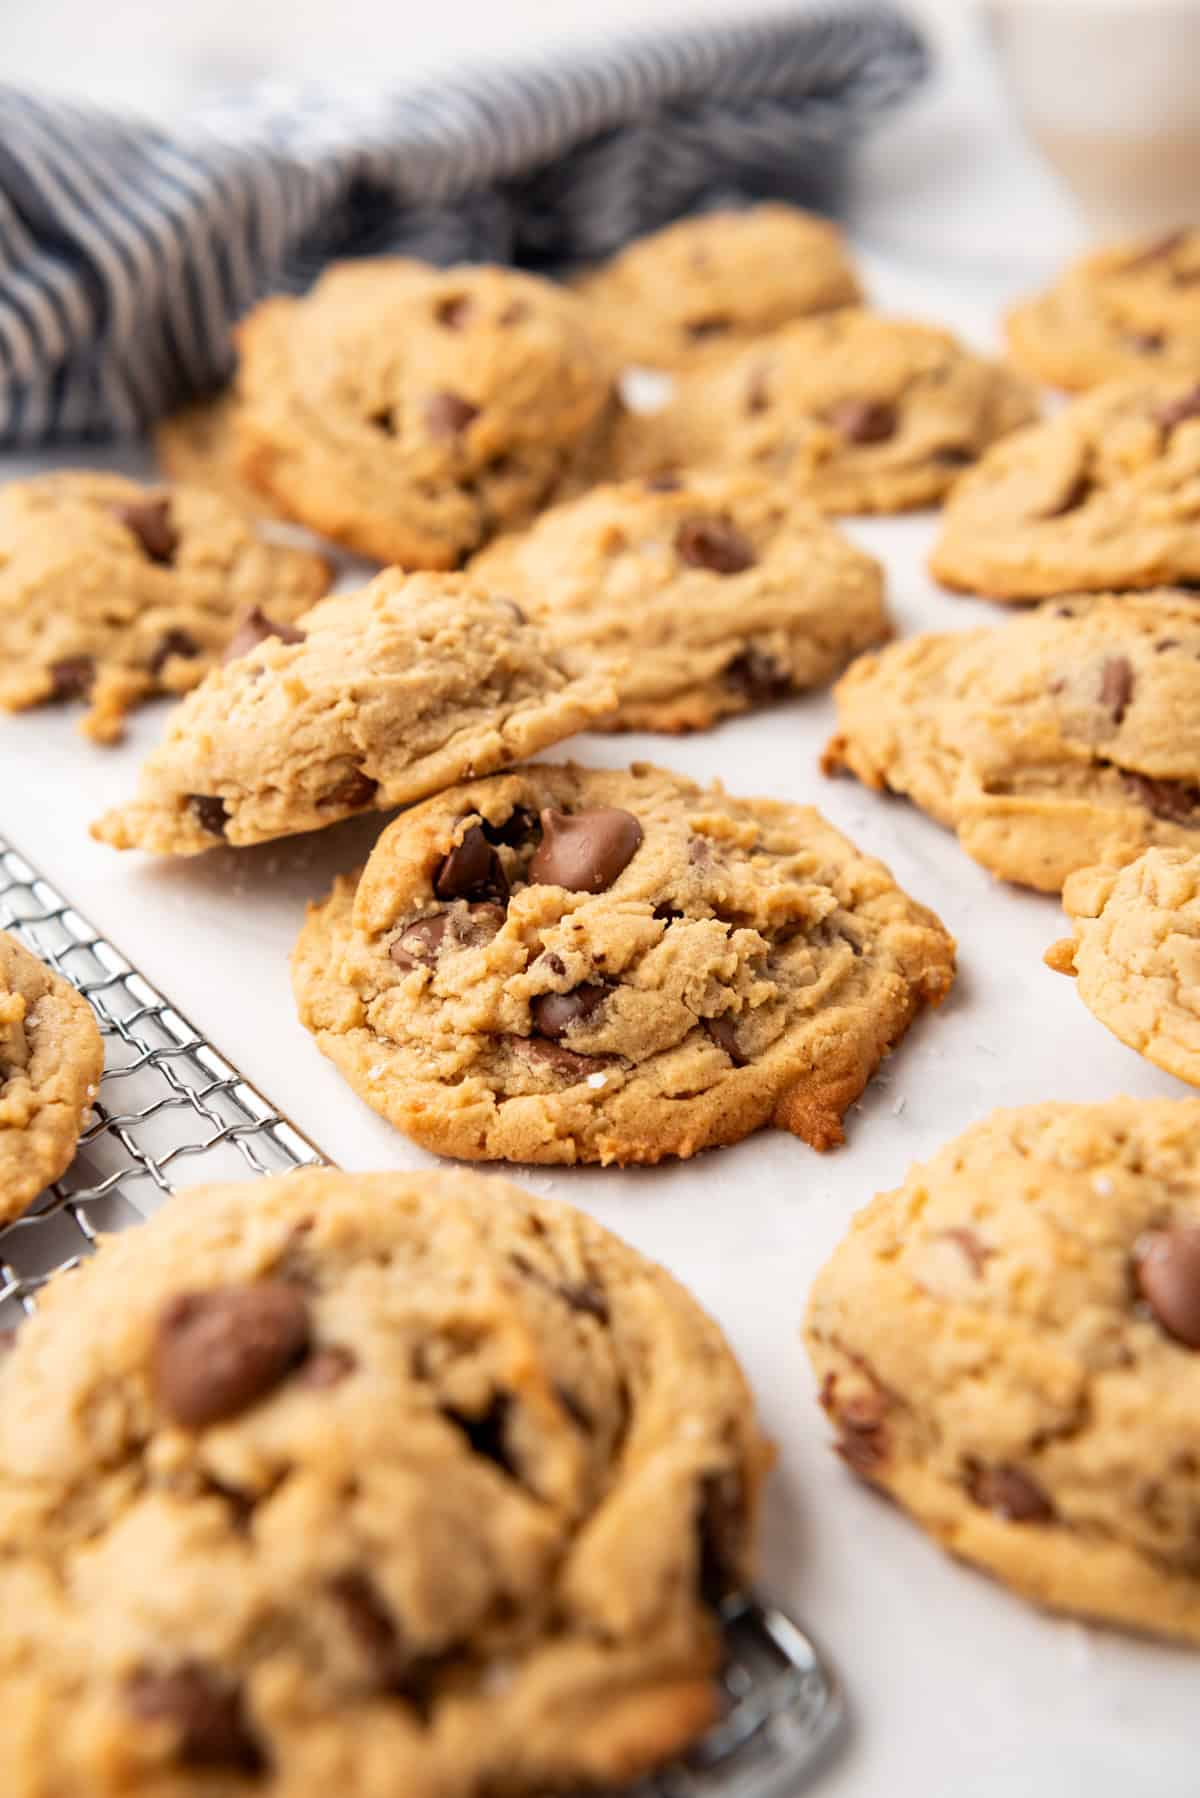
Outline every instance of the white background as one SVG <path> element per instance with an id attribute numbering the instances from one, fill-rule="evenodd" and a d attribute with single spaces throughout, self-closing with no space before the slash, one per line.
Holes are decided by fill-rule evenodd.
<path id="1" fill-rule="evenodd" d="M 815 765 L 833 715 L 823 695 L 692 738 L 578 739 L 579 759 L 611 764 L 646 756 L 744 791 L 815 802 L 944 918 L 960 939 L 961 979 L 943 1010 L 920 1023 L 849 1118 L 848 1146 L 823 1159 L 789 1138 L 767 1135 L 690 1163 L 651 1171 L 529 1171 L 528 1186 L 582 1205 L 676 1271 L 723 1322 L 747 1366 L 781 1456 L 768 1507 L 763 1583 L 816 1632 L 845 1679 L 854 1713 L 850 1740 L 815 1786 L 827 1798 L 914 1798 L 943 1793 L 1125 1798 L 1131 1789 L 1171 1798 L 1195 1795 L 1196 1668 L 1190 1655 L 1043 1617 L 978 1575 L 950 1563 L 894 1510 L 856 1484 L 832 1456 L 796 1332 L 810 1281 L 855 1208 L 993 1105 L 1184 1091 L 1119 1045 L 1080 1007 L 1071 982 L 1044 969 L 1041 952 L 1063 929 L 1056 901 L 997 886 L 938 828 L 905 805 L 820 776 Z M 94 749 L 52 712 L 0 720 L 0 828 L 260 1086 L 343 1166 L 365 1169 L 427 1162 L 350 1094 L 295 1023 L 285 964 L 305 903 L 363 855 L 378 827 L 364 819 L 317 837 L 160 867 L 101 848 L 86 837 L 86 822 L 130 792 L 138 759 L 162 728 L 162 708 L 150 708 L 120 751 Z M 945 37 L 950 59 L 932 93 L 886 130 L 863 160 L 853 220 L 880 303 L 949 321 L 983 344 L 994 342 L 997 308 L 1080 239 L 1071 207 L 1020 144 L 960 9 Z M 196 86 L 263 65 L 377 71 L 375 24 L 398 69 L 466 50 L 496 50 L 634 16 L 644 25 L 683 8 L 511 1 L 504 9 L 463 4 L 415 30 L 416 8 L 213 0 L 203 14 L 157 6 L 110 8 L 80 41 L 78 4 L 49 0 L 5 22 L 4 74 L 168 109 Z M 1000 621 L 995 608 L 936 592 L 921 571 L 931 519 L 856 521 L 851 534 L 887 560 L 893 609 L 902 630 Z"/>

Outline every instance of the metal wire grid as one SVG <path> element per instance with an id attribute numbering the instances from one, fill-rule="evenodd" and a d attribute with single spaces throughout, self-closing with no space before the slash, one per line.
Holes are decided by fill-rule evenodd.
<path id="1" fill-rule="evenodd" d="M 36 1294 L 45 1281 L 92 1251 L 97 1235 L 140 1222 L 175 1190 L 190 1185 L 323 1163 L 326 1158 L 207 1042 L 195 1028 L 0 835 L 0 924 L 77 987 L 96 1011 L 105 1047 L 105 1070 L 73 1164 L 24 1216 L 0 1229 L 0 1328 L 11 1327 L 36 1307 Z M 621 1794 L 621 1798 L 788 1798 L 840 1727 L 844 1711 L 838 1685 L 808 1637 L 780 1610 L 745 1597 L 729 1601 L 723 1612 L 725 1709 L 722 1718 L 686 1759 Z"/>

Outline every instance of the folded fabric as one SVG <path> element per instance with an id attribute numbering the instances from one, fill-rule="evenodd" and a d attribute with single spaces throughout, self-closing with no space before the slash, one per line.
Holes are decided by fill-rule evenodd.
<path id="1" fill-rule="evenodd" d="M 413 254 L 439 262 L 486 259 L 549 269 L 597 257 L 681 213 L 739 197 L 775 196 L 828 206 L 851 143 L 922 78 L 926 49 L 912 26 L 888 7 L 804 8 L 770 18 L 629 38 L 607 48 L 514 68 L 484 70 L 372 99 L 297 86 L 258 88 L 171 129 L 0 86 L 0 445 L 31 446 L 57 439 L 135 435 L 170 408 L 228 378 L 235 318 L 269 290 L 304 287 L 330 258 L 383 252 Z"/>

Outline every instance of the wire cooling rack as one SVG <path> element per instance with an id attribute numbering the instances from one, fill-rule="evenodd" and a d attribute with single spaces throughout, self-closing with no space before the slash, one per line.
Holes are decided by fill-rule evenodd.
<path id="1" fill-rule="evenodd" d="M 0 835 L 0 923 L 85 995 L 97 1015 L 105 1048 L 105 1069 L 73 1165 L 24 1216 L 0 1229 L 0 1329 L 12 1328 L 36 1308 L 37 1293 L 46 1280 L 90 1253 L 98 1235 L 139 1223 L 173 1192 L 190 1185 L 325 1163 L 323 1153 L 283 1116 Z M 781 1611 L 751 1597 L 729 1599 L 721 1612 L 725 1650 L 722 1718 L 685 1759 L 620 1794 L 620 1798 L 790 1798 L 841 1726 L 844 1710 L 838 1685 L 808 1636 Z"/>

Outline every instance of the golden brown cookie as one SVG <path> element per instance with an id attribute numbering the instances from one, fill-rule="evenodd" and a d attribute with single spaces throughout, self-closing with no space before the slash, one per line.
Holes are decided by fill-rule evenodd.
<path id="1" fill-rule="evenodd" d="M 400 817 L 383 833 L 358 881 L 341 880 L 326 903 L 311 909 L 292 961 L 300 1018 L 364 1100 L 424 1146 L 455 1157 L 533 1162 L 648 1163 L 739 1140 L 769 1121 L 823 1150 L 842 1142 L 842 1117 L 923 1003 L 938 1004 L 954 979 L 954 944 L 939 922 L 810 808 L 737 798 L 641 763 L 626 771 L 537 766 L 447 792 Z"/>
<path id="2" fill-rule="evenodd" d="M 98 820 L 91 834 L 117 848 L 188 855 L 225 843 L 240 846 L 323 827 L 355 813 L 411 803 L 457 781 L 513 763 L 573 734 L 613 709 L 616 693 L 605 675 L 582 674 L 510 600 L 495 598 L 471 576 L 425 573 L 409 576 L 388 569 L 361 591 L 331 595 L 288 630 L 260 613 L 247 621 L 234 656 L 180 706 L 141 772 L 137 796 Z"/>
<path id="3" fill-rule="evenodd" d="M 0 930 L 0 1222 L 15 1218 L 68 1168 L 75 1155 L 77 1141 L 91 1108 L 103 1068 L 104 1053 L 95 1014 L 76 989 L 7 933 Z"/>
<path id="4" fill-rule="evenodd" d="M 170 479 L 218 492 L 251 515 L 275 519 L 282 516 L 262 492 L 243 479 L 237 470 L 237 398 L 232 388 L 188 406 L 162 420 L 154 431 L 154 446 L 159 464 Z"/>
<path id="5" fill-rule="evenodd" d="M 937 820 L 955 830 L 966 852 L 1002 878 L 1056 893 L 1070 873 L 1094 863 L 1127 861 L 1152 844 L 1192 846 L 1200 825 L 1200 617 L 1191 594 L 1166 592 L 1090 596 L 1049 603 L 996 629 L 921 635 L 859 659 L 835 687 L 839 729 L 824 755 L 826 773 L 848 769 L 872 788 L 906 795 Z"/>
<path id="6" fill-rule="evenodd" d="M 1077 976 L 1078 994 L 1095 1016 L 1120 1039 L 1156 1065 L 1195 1086 L 1200 1086 L 1200 849 L 1153 847 L 1124 869 L 1089 868 L 1072 875 L 1063 888 L 1063 905 L 1074 927 L 1074 937 L 1052 945 L 1044 959 L 1057 971 Z"/>
<path id="7" fill-rule="evenodd" d="M 618 475 L 650 474 L 704 464 L 754 467 L 783 479 L 827 512 L 897 512 L 938 502 L 993 441 L 1037 415 L 1032 389 L 1004 366 L 971 353 L 949 333 L 918 323 L 850 309 L 787 326 L 725 358 L 715 368 L 678 377 L 673 398 L 659 413 L 626 413 L 615 430 L 609 459 Z"/>
<path id="8" fill-rule="evenodd" d="M 880 566 L 808 509 L 798 505 L 785 486 L 753 472 L 729 470 L 604 485 L 549 510 L 527 532 L 503 538 L 473 561 L 472 574 L 487 587 L 512 596 L 565 650 L 594 668 L 611 667 L 621 703 L 606 729 L 680 731 L 704 728 L 722 718 L 829 681 L 857 653 L 890 635 Z"/>
<path id="9" fill-rule="evenodd" d="M 1200 381 L 1200 230 L 1180 230 L 1146 241 L 1129 242 L 1090 253 L 1071 264 L 1049 289 L 1013 309 L 1007 317 L 1008 342 L 1014 360 L 1034 378 L 1065 389 L 1089 389 L 1115 377 L 1141 375 Z"/>
<path id="10" fill-rule="evenodd" d="M 240 328 L 239 405 L 236 420 L 240 473 L 291 516 L 366 556 L 411 567 L 452 568 L 493 536 L 526 520 L 595 452 L 595 439 L 607 422 L 612 392 L 608 362 L 589 336 L 580 299 L 539 278 L 489 266 L 435 271 L 409 262 L 381 261 L 331 270 L 304 299 L 272 298 L 257 307 Z"/>
<path id="11" fill-rule="evenodd" d="M 681 220 L 637 240 L 576 284 L 588 307 L 591 329 L 618 362 L 665 368 L 684 367 L 726 351 L 800 317 L 858 303 L 862 292 L 840 230 L 824 219 L 783 203 L 765 203 L 740 211 L 723 210 Z"/>
<path id="12" fill-rule="evenodd" d="M 932 572 L 946 585 L 1015 601 L 1067 592 L 1146 587 L 1200 579 L 1200 387 L 1194 383 L 1145 379 L 1113 383 L 1071 404 L 1051 419 L 1016 433 L 994 447 L 955 490 L 945 510 L 930 561 Z"/>
<path id="13" fill-rule="evenodd" d="M 288 623 L 327 591 L 332 572 L 322 556 L 262 540 L 244 514 L 219 495 L 197 487 L 147 488 L 122 476 L 73 470 L 39 476 L 0 488 L 0 707 L 16 711 L 54 700 L 87 698 L 90 706 L 80 728 L 97 742 L 119 740 L 126 712 L 153 692 L 182 692 L 196 685 L 221 656 L 245 612 L 259 606 Z"/>
<path id="14" fill-rule="evenodd" d="M 992 1114 L 861 1211 L 812 1289 L 806 1340 L 840 1452 L 853 1471 L 896 1499 L 941 1545 L 1042 1605 L 1200 1645 L 1200 1585 L 1195 1548 L 1200 1475 L 1192 1449 L 1200 1416 L 1200 1102 L 1116 1100 L 1094 1105 L 1043 1104 Z"/>
<path id="15" fill-rule="evenodd" d="M 0 1689 L 7 1789 L 17 1798 L 174 1798 L 270 1793 L 275 1798 L 482 1798 L 621 1784 L 681 1750 L 715 1718 L 719 1644 L 714 1603 L 752 1575 L 759 1488 L 770 1459 L 744 1379 L 718 1328 L 670 1276 L 584 1216 L 498 1181 L 460 1173 L 354 1175 L 321 1169 L 240 1185 L 194 1188 L 142 1227 L 107 1239 L 86 1266 L 53 1281 L 0 1373 Z"/>

